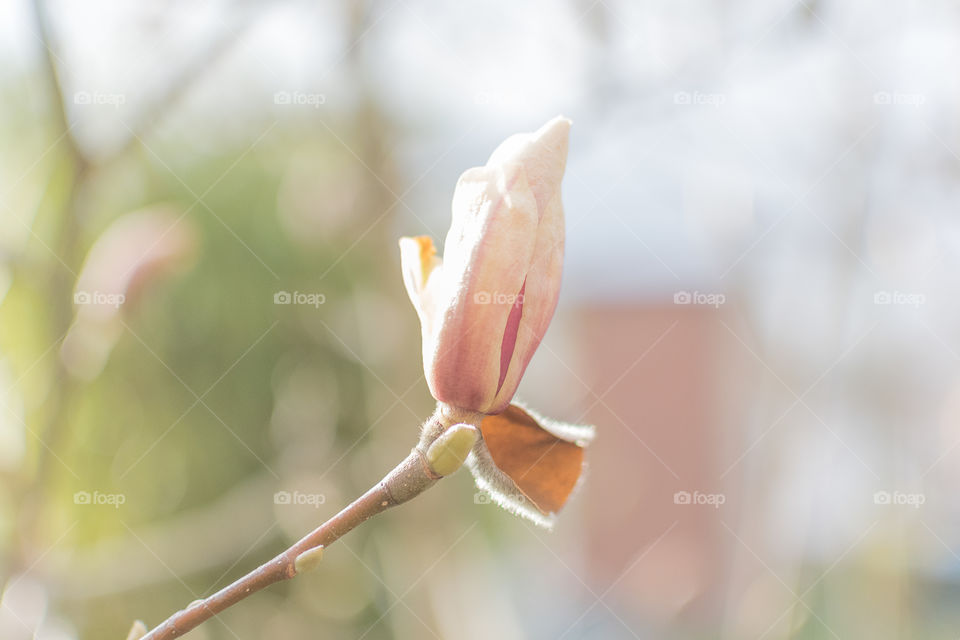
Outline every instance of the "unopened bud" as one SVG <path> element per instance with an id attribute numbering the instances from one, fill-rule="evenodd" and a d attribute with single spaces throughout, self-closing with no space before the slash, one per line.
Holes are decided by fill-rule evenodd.
<path id="1" fill-rule="evenodd" d="M 324 547 L 322 545 L 310 549 L 302 553 L 297 556 L 294 563 L 297 574 L 315 569 L 322 563 Z"/>
<path id="2" fill-rule="evenodd" d="M 474 426 L 462 423 L 451 426 L 430 445 L 425 455 L 428 465 L 433 472 L 440 476 L 446 476 L 451 474 L 461 467 L 475 444 L 478 437 L 478 431 Z"/>
<path id="3" fill-rule="evenodd" d="M 147 634 L 148 630 L 144 622 L 136 619 L 128 633 L 127 640 L 139 640 Z"/>

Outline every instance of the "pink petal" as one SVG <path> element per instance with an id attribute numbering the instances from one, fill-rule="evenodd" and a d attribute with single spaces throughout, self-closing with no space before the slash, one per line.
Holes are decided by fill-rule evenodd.
<path id="1" fill-rule="evenodd" d="M 513 304 L 524 282 L 526 269 L 533 255 L 538 217 L 535 200 L 522 172 L 484 168 L 467 171 L 461 178 L 454 197 L 454 220 L 446 240 L 444 269 L 449 303 L 437 336 L 434 354 L 425 363 L 431 390 L 437 399 L 457 406 L 483 411 L 489 408 L 499 386 L 501 345 Z"/>

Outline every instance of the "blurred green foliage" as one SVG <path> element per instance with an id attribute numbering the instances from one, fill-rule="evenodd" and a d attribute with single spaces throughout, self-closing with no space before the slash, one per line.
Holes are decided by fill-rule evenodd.
<path id="1" fill-rule="evenodd" d="M 6 109 L 3 120 L 11 164 L 26 167 L 39 158 L 17 189 L 41 194 L 31 209 L 15 198 L 10 223 L 31 231 L 10 236 L 3 253 L 13 281 L 0 306 L 0 353 L 14 383 L 7 395 L 8 408 L 23 402 L 23 420 L 11 408 L 4 429 L 20 432 L 26 448 L 3 472 L 1 548 L 3 575 L 18 580 L 42 555 L 53 554 L 55 569 L 41 579 L 54 614 L 85 638 L 117 637 L 139 616 L 153 623 L 244 573 L 329 516 L 388 468 L 381 459 L 350 473 L 380 414 L 380 429 L 403 427 L 385 453 L 402 455 L 418 425 L 407 405 L 428 416 L 429 403 L 421 383 L 415 396 L 398 401 L 393 388 L 408 390 L 419 374 L 416 322 L 402 295 L 390 212 L 393 200 L 381 177 L 393 174 L 382 148 L 390 129 L 373 108 L 362 108 L 336 122 L 337 139 L 315 121 L 262 122 L 263 128 L 212 153 L 197 153 L 189 139 L 146 132 L 118 157 L 105 161 L 86 159 L 72 137 L 52 126 L 20 128 L 15 123 L 31 122 L 29 107 Z M 92 380 L 77 379 L 64 364 L 61 347 L 77 316 L 72 293 L 89 251 L 112 223 L 134 210 L 161 203 L 173 207 L 196 240 L 196 250 L 175 272 L 151 279 L 119 309 L 120 331 L 104 369 Z M 244 637 L 314 637 L 310 625 L 322 623 L 325 637 L 355 636 L 380 617 L 384 604 L 375 600 L 372 577 L 334 559 L 330 564 L 342 607 L 333 611 L 283 599 L 291 587 L 280 586 L 197 633 L 199 637 L 234 637 L 229 628 L 245 628 Z M 324 504 L 287 515 L 269 497 L 280 489 L 322 493 Z M 372 316 L 389 327 L 382 352 L 358 354 Z M 275 304 L 280 291 L 322 293 L 322 306 Z M 77 491 L 124 496 L 121 506 L 76 503 Z M 279 617 L 290 632 L 285 636 L 247 628 Z M 190 570 L 190 558 L 214 556 Z M 368 638 L 391 634 L 382 624 Z M 47 110 L 56 110 L 59 97 L 52 95 Z M 26 93 L 45 91 L 27 82 Z"/>

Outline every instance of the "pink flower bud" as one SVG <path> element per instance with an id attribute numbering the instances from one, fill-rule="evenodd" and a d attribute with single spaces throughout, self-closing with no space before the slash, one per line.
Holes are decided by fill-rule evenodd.
<path id="1" fill-rule="evenodd" d="M 563 260 L 564 222 L 560 188 L 566 162 L 570 121 L 558 116 L 534 133 L 513 135 L 496 149 L 485 166 L 471 169 L 460 176 L 453 198 L 451 227 L 446 237 L 443 260 L 437 257 L 431 237 L 423 236 L 399 240 L 405 285 L 421 321 L 424 367 L 430 390 L 437 400 L 460 408 L 486 413 L 498 413 L 506 409 L 533 354 L 546 331 L 557 304 Z"/>

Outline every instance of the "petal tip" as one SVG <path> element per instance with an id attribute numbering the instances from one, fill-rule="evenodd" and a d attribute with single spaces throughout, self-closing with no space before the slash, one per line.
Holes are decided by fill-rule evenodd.
<path id="1" fill-rule="evenodd" d="M 437 252 L 431 237 L 424 235 L 423 236 L 405 237 L 400 238 L 399 243 L 402 258 L 411 269 L 417 264 L 419 268 L 417 275 L 417 283 L 421 288 L 426 282 L 435 265 Z"/>
<path id="2" fill-rule="evenodd" d="M 573 123 L 570 119 L 562 115 L 558 115 L 542 126 L 534 135 L 534 140 L 546 142 L 551 147 L 567 143 L 569 137 L 569 133 Z"/>

